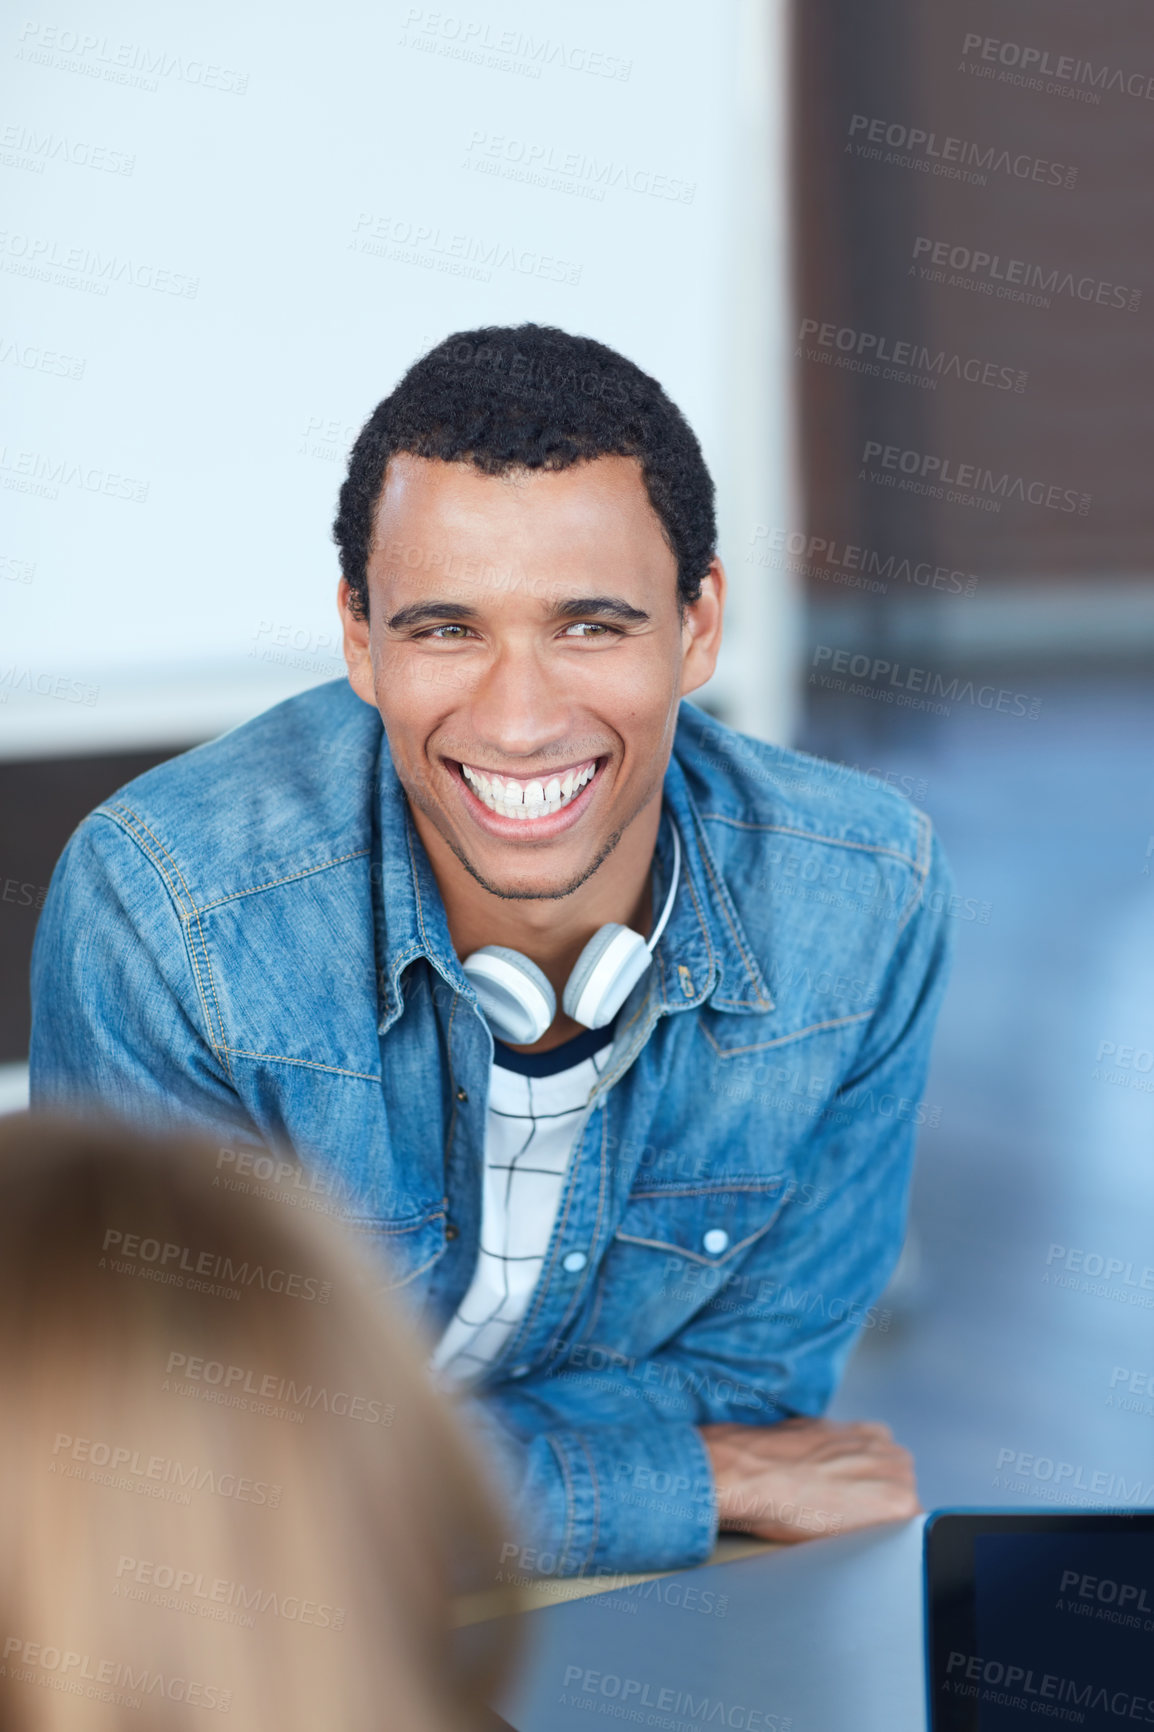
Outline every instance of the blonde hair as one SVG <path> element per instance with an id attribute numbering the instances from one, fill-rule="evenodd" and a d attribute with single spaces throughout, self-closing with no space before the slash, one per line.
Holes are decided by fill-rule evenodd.
<path id="1" fill-rule="evenodd" d="M 130 1725 L 165 1732 L 208 1731 L 215 1713 L 248 1732 L 457 1732 L 477 1726 L 510 1661 L 507 1622 L 453 1635 L 451 1596 L 493 1582 L 502 1523 L 451 1415 L 428 1384 L 413 1328 L 382 1312 L 372 1269 L 338 1226 L 283 1202 L 222 1191 L 214 1148 L 193 1139 L 153 1137 L 114 1122 L 18 1115 L 0 1121 L 0 1724 L 4 1732 L 110 1732 Z"/>

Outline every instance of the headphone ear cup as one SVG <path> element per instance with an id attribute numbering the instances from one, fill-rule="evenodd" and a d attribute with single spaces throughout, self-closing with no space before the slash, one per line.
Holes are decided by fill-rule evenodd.
<path id="1" fill-rule="evenodd" d="M 646 941 L 633 929 L 609 922 L 598 930 L 583 949 L 565 987 L 562 1007 L 573 1020 L 588 1028 L 603 1028 L 612 1020 L 636 983 L 642 978 L 652 960 Z"/>
<path id="2" fill-rule="evenodd" d="M 482 1010 L 491 1029 L 499 1038 L 515 1045 L 529 1045 L 541 1038 L 555 1018 L 556 1000 L 552 986 L 543 972 L 533 961 L 511 948 L 503 946 L 484 946 L 462 962 L 463 971 L 475 990 Z"/>

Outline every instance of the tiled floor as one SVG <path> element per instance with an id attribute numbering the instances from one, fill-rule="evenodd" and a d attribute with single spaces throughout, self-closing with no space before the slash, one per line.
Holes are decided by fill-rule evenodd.
<path id="1" fill-rule="evenodd" d="M 894 1327 L 863 1339 L 832 1412 L 884 1418 L 915 1452 L 925 1504 L 1154 1504 L 1154 679 L 1127 678 L 1029 684 L 1045 701 L 1037 722 L 970 709 L 927 724 L 912 716 L 862 718 L 854 699 L 812 714 L 806 743 L 812 751 L 927 778 L 926 806 L 947 845 L 961 897 L 989 903 L 988 922 L 958 919 L 956 961 L 926 1098 L 941 1107 L 940 1125 L 922 1132 L 912 1218 L 912 1251 L 895 1291 Z M 1118 1058 L 1097 1058 L 1104 1042 L 1114 1042 Z"/>

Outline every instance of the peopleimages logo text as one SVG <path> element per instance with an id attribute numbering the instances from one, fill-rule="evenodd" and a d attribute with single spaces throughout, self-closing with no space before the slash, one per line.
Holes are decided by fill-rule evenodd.
<path id="1" fill-rule="evenodd" d="M 546 37 L 537 38 L 517 29 L 496 30 L 488 22 L 469 20 L 451 11 L 410 5 L 402 23 L 401 45 L 452 50 L 455 57 L 508 70 L 517 68 L 538 79 L 544 66 L 558 66 L 570 71 L 627 82 L 632 70 L 632 61 L 580 45 Z"/>
<path id="2" fill-rule="evenodd" d="M 1046 1713 L 1084 1723 L 1083 1707 L 1098 1713 L 1109 1712 L 1119 1718 L 1150 1724 L 1149 1699 L 1093 1680 L 1075 1680 L 1056 1673 L 1037 1673 L 1039 1682 L 1035 1684 L 1035 1671 L 1029 1667 L 954 1650 L 948 1655 L 946 1688 L 956 1694 L 977 1698 L 979 1684 L 988 1687 L 981 1691 L 981 1699 L 1018 1712 L 1037 1712 L 1040 1705 Z M 1076 1708 L 1066 1709 L 1050 1706 L 1053 1702 L 1077 1704 Z"/>
<path id="3" fill-rule="evenodd" d="M 868 440 L 863 447 L 862 462 L 868 464 L 876 460 L 881 469 L 921 480 L 943 489 L 949 487 L 995 499 L 1017 499 L 1025 503 L 1084 516 L 1088 514 L 1092 498 L 1090 494 L 1005 472 L 995 473 L 992 469 L 969 463 L 955 463 L 951 458 Z"/>
<path id="4" fill-rule="evenodd" d="M 106 294 L 110 283 L 126 282 L 135 288 L 192 299 L 197 297 L 200 279 L 158 267 L 153 263 L 115 254 L 103 254 L 82 246 L 68 246 L 54 238 L 4 229 L 0 233 L 0 267 L 12 274 L 30 275 L 44 281 L 46 272 L 59 272 L 71 280 L 64 286 L 83 286 L 93 293 Z"/>
<path id="5" fill-rule="evenodd" d="M 148 1664 L 109 1659 L 33 1639 L 20 1634 L 8 1634 L 4 1642 L 2 1664 L 5 1676 L 20 1682 L 51 1683 L 52 1688 L 79 1695 L 82 1680 L 87 1686 L 83 1692 L 88 1698 L 134 1709 L 144 1706 L 144 1696 L 162 1698 L 191 1707 L 227 1712 L 231 1703 L 231 1690 L 180 1675 L 150 1670 Z"/>
<path id="6" fill-rule="evenodd" d="M 890 580 L 896 579 L 914 586 L 967 596 L 977 593 L 978 576 L 958 569 L 880 551 L 858 544 L 841 542 L 837 539 L 759 524 L 755 526 L 746 563 L 786 567 L 797 575 L 831 577 L 834 581 L 887 594 Z"/>
<path id="7" fill-rule="evenodd" d="M 979 686 L 956 675 L 948 679 L 941 671 L 907 665 L 820 643 L 814 647 L 811 668 L 828 667 L 829 673 L 810 672 L 809 683 L 835 690 L 885 698 L 902 706 L 923 709 L 939 699 L 943 706 L 941 713 L 950 713 L 946 706 L 955 702 L 1036 720 L 1041 713 L 1041 698 L 990 685 Z M 831 675 L 847 675 L 859 685 L 851 685 Z"/>
<path id="8" fill-rule="evenodd" d="M 913 245 L 912 256 L 915 261 L 921 259 L 943 275 L 938 280 L 945 280 L 944 271 L 990 283 L 989 293 L 994 293 L 994 285 L 1000 285 L 999 294 L 1026 299 L 1030 293 L 1044 298 L 1057 294 L 1065 294 L 1084 302 L 1136 312 L 1141 302 L 1143 291 L 1086 275 L 1078 275 L 1059 266 L 1043 265 L 932 237 L 917 236 Z"/>
<path id="9" fill-rule="evenodd" d="M 881 147 L 886 145 L 891 157 L 895 151 L 904 154 L 894 160 L 923 170 L 971 179 L 985 185 L 986 170 L 1068 189 L 1075 187 L 1078 175 L 1077 167 L 1006 149 L 895 122 L 854 113 L 849 121 L 848 136 L 861 153 L 883 161 Z"/>
<path id="10" fill-rule="evenodd" d="M 235 1262 L 231 1256 L 207 1250 L 197 1252 L 179 1244 L 110 1228 L 105 1231 L 101 1248 L 129 1266 L 137 1263 L 154 1268 L 179 1282 L 184 1274 L 234 1283 L 241 1287 L 257 1287 L 266 1291 L 325 1304 L 333 1291 L 331 1282 L 277 1268 L 267 1268 L 260 1263 Z"/>
<path id="11" fill-rule="evenodd" d="M 165 1369 L 168 1377 L 177 1376 L 222 1392 L 227 1399 L 221 1405 L 238 1405 L 243 1409 L 248 1404 L 239 1398 L 245 1395 L 280 1403 L 299 1410 L 317 1410 L 374 1424 L 392 1425 L 395 1414 L 394 1404 L 353 1394 L 342 1390 L 330 1391 L 327 1387 L 299 1384 L 292 1378 L 272 1373 L 261 1373 L 252 1368 L 211 1360 L 173 1350 L 168 1356 Z"/>
<path id="12" fill-rule="evenodd" d="M 1075 1464 L 1007 1447 L 999 1448 L 996 1461 L 996 1475 L 1010 1468 L 1018 1476 L 1048 1485 L 1063 1486 L 1068 1482 L 1068 1488 L 1094 1498 L 1103 1498 L 1120 1505 L 1148 1505 L 1154 1498 L 1154 1482 L 1144 1483 L 1140 1476 L 1131 1482 L 1122 1474 L 1099 1469 L 1087 1469 L 1081 1464 Z M 998 1479 L 995 1475 L 994 1486 L 1000 1488 Z"/>
<path id="13" fill-rule="evenodd" d="M 1091 86 L 1099 90 L 1110 90 L 1143 100 L 1154 100 L 1154 75 L 1136 71 L 1127 72 L 1106 62 L 1097 67 L 1092 62 L 1065 55 L 1052 56 L 1050 50 L 1021 44 L 975 33 L 966 33 L 961 51 L 964 59 L 973 58 L 1018 70 L 1031 76 L 1048 77 L 1063 83 Z"/>
<path id="14" fill-rule="evenodd" d="M 20 33 L 17 58 L 83 72 L 115 82 L 133 82 L 135 73 L 151 91 L 157 89 L 156 79 L 163 77 L 225 93 L 244 95 L 249 74 L 147 44 L 111 39 L 103 35 L 83 33 L 56 24 L 26 20 Z"/>
<path id="15" fill-rule="evenodd" d="M 798 333 L 798 345 L 808 344 L 811 338 L 821 353 L 805 348 L 804 357 L 906 383 L 917 382 L 920 374 L 935 386 L 938 378 L 953 378 L 995 389 L 1025 392 L 1027 372 L 994 362 L 943 350 L 933 350 L 927 345 L 855 328 L 804 317 Z"/>

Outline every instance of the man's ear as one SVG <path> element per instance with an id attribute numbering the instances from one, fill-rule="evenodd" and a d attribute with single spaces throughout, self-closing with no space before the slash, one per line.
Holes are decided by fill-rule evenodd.
<path id="1" fill-rule="evenodd" d="M 722 627 L 727 581 L 721 561 L 715 556 L 702 580 L 700 598 L 685 607 L 682 626 L 683 657 L 680 690 L 680 695 L 684 696 L 705 684 L 713 676 L 722 638 Z"/>
<path id="2" fill-rule="evenodd" d="M 338 605 L 342 624 L 343 648 L 350 684 L 360 698 L 376 709 L 375 687 L 370 649 L 369 619 L 357 619 L 350 606 L 351 590 L 347 580 L 342 577 L 338 587 Z"/>

